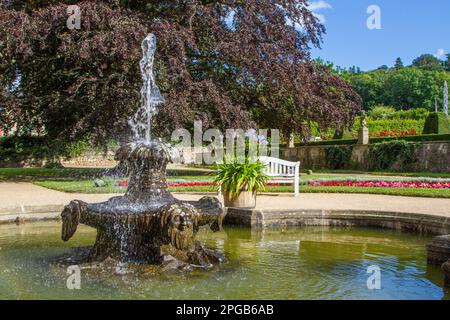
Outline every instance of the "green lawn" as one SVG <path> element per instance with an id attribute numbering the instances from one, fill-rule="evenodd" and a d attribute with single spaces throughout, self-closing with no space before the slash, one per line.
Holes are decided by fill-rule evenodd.
<path id="1" fill-rule="evenodd" d="M 109 169 L 101 168 L 27 168 L 0 168 L 0 180 L 50 180 L 54 179 L 56 180 L 79 179 L 79 180 L 90 179 L 107 175 Z M 208 176 L 210 172 L 192 169 L 168 169 L 168 175 L 173 176 Z"/>
<path id="2" fill-rule="evenodd" d="M 420 178 L 418 177 L 441 178 L 450 178 L 450 173 L 443 173 L 421 172 L 412 172 L 408 173 L 402 172 L 374 172 L 368 171 L 346 170 L 336 170 L 332 171 L 326 170 L 318 170 L 313 173 L 320 174 L 340 174 L 357 175 L 380 176 L 415 177 Z"/>
<path id="3" fill-rule="evenodd" d="M 108 171 L 101 168 L 67 168 L 57 169 L 35 168 L 0 168 L 0 180 L 22 180 L 31 181 L 35 184 L 47 188 L 65 192 L 76 193 L 124 193 L 127 187 L 116 187 L 115 183 L 121 179 L 103 178 L 108 184 L 104 187 L 95 187 L 93 181 L 95 178 L 102 177 Z M 306 193 L 345 193 L 378 194 L 405 196 L 429 197 L 440 198 L 450 198 L 450 189 L 441 189 L 379 188 L 339 187 L 317 187 L 302 185 L 299 192 Z M 391 176 L 414 177 L 450 178 L 450 173 L 435 174 L 429 173 L 400 173 L 384 172 L 380 173 L 357 171 L 324 171 L 310 175 L 304 174 L 300 177 L 302 181 L 314 181 L 321 179 L 351 178 L 363 175 L 368 179 L 372 176 Z M 210 172 L 192 169 L 180 169 L 168 170 L 168 178 L 169 182 L 213 181 Z M 203 186 L 201 187 L 168 187 L 171 192 L 216 192 L 215 186 Z M 293 192 L 293 186 L 268 186 L 264 192 L 289 193 Z"/>
<path id="4" fill-rule="evenodd" d="M 115 179 L 102 177 L 102 179 L 108 184 L 103 187 L 95 187 L 93 179 L 34 179 L 33 183 L 40 186 L 60 191 L 74 193 L 124 193 L 127 187 L 119 187 L 115 186 L 116 182 L 124 179 Z M 183 182 L 202 182 L 213 181 L 213 178 L 209 174 L 204 176 L 204 172 L 199 172 L 203 175 L 188 175 L 184 176 L 178 175 L 171 175 L 171 172 L 168 172 L 168 183 Z M 169 191 L 190 192 L 216 192 L 215 188 L 212 186 L 197 186 L 195 187 L 169 187 Z M 343 178 L 339 175 L 323 174 L 317 175 L 303 175 L 300 179 L 304 181 L 315 181 L 319 179 L 326 179 Z M 280 187 L 270 187 L 266 190 L 273 192 L 293 192 L 293 186 L 284 186 Z M 280 191 L 278 191 L 273 188 L 280 188 Z"/>
<path id="5" fill-rule="evenodd" d="M 103 175 L 106 169 L 100 168 L 33 168 L 0 168 L 0 180 L 21 180 L 44 179 L 63 179 L 70 178 L 85 179 L 92 178 Z"/>
<path id="6" fill-rule="evenodd" d="M 373 188 L 351 187 L 324 187 L 300 186 L 300 192 L 305 193 L 346 193 L 369 194 L 377 194 L 398 196 L 415 197 L 442 198 L 450 198 L 450 189 L 428 189 L 398 188 Z"/>
<path id="7" fill-rule="evenodd" d="M 440 198 L 450 198 L 450 189 L 422 189 L 400 188 L 372 188 L 350 187 L 322 187 L 300 186 L 300 193 L 347 193 L 370 194 L 377 194 L 401 196 Z M 124 193 L 127 187 L 117 187 L 113 185 L 102 187 L 94 187 L 92 181 L 34 181 L 36 185 L 60 191 L 75 193 Z M 169 187 L 169 191 L 174 192 L 216 192 L 215 186 L 197 186 L 195 187 Z M 293 193 L 293 186 L 268 186 L 264 192 L 283 193 Z"/>

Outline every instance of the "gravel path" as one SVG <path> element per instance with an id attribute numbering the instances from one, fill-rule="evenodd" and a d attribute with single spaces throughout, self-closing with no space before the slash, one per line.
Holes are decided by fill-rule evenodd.
<path id="1" fill-rule="evenodd" d="M 440 215 L 450 217 L 450 199 L 442 199 L 407 197 L 381 195 L 355 194 L 302 194 L 298 197 L 288 194 L 266 194 L 258 196 L 256 209 L 337 209 L 390 211 Z M 25 182 L 0 182 L 0 215 L 8 215 L 18 212 L 25 212 L 30 214 L 34 211 L 46 212 L 53 211 L 57 208 L 68 203 L 75 198 L 88 202 L 102 202 L 118 194 L 88 194 L 66 193 L 48 189 Z M 174 193 L 177 198 L 184 200 L 197 200 L 206 194 Z"/>

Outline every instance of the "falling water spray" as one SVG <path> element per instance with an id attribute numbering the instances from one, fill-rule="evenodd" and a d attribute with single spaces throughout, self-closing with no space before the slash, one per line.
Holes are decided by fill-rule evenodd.
<path id="1" fill-rule="evenodd" d="M 153 71 L 154 63 L 154 57 L 156 50 L 156 38 L 154 34 L 148 34 L 141 44 L 143 56 L 140 62 L 140 70 L 143 83 L 141 89 L 141 105 L 137 112 L 129 121 L 129 122 L 134 134 L 134 141 L 149 143 L 151 142 L 151 124 L 153 116 L 157 114 L 158 110 L 158 106 L 164 102 L 164 100 L 156 83 Z"/>

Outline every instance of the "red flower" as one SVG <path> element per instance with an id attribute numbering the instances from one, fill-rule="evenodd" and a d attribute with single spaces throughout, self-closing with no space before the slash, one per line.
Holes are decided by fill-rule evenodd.
<path id="1" fill-rule="evenodd" d="M 317 187 L 323 186 L 326 187 L 334 187 L 338 186 L 343 187 L 361 187 L 365 188 L 376 187 L 401 188 L 414 188 L 437 189 L 450 189 L 450 182 L 430 182 L 408 181 L 352 181 L 349 180 L 345 181 L 335 181 L 315 182 L 311 182 L 307 185 Z"/>
<path id="2" fill-rule="evenodd" d="M 398 133 L 396 129 L 392 129 L 390 130 L 388 129 L 380 132 L 376 132 L 371 134 L 371 137 L 388 137 L 386 136 L 394 137 L 394 136 L 398 138 L 399 137 L 414 135 L 417 135 L 417 131 L 416 128 L 413 128 L 409 130 L 403 130 Z"/>

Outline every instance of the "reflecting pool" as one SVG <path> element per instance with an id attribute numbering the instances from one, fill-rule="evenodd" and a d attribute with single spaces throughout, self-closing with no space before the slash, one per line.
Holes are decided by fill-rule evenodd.
<path id="1" fill-rule="evenodd" d="M 76 235 L 68 244 L 60 240 L 61 225 L 57 222 L 40 222 L 21 225 L 0 225 L 0 299 L 450 299 L 450 291 L 443 288 L 443 275 L 439 267 L 427 267 L 425 246 L 432 238 L 415 234 L 372 229 L 350 228 L 296 228 L 284 230 L 266 230 L 257 232 L 246 229 L 225 227 L 223 231 L 214 234 L 206 229 L 199 231 L 198 238 L 209 246 L 224 253 L 227 262 L 210 270 L 196 270 L 189 272 L 156 273 L 151 267 L 141 267 L 137 268 L 122 266 L 111 269 L 108 265 L 88 264 L 79 265 L 81 289 L 68 289 L 67 283 L 70 276 L 67 263 L 61 263 L 61 259 L 77 251 L 73 248 L 87 247 L 95 242 L 96 230 L 81 226 Z M 380 270 L 380 289 L 368 289 L 377 283 L 372 270 Z"/>

